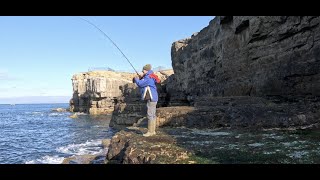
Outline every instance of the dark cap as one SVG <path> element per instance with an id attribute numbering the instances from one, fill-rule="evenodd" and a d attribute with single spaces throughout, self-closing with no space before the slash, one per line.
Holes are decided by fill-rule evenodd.
<path id="1" fill-rule="evenodd" d="M 147 65 L 143 66 L 143 70 L 145 70 L 150 71 L 152 67 L 151 68 L 151 64 L 145 64 Z"/>

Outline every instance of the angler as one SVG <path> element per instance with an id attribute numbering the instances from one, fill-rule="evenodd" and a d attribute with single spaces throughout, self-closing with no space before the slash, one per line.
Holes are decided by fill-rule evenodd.
<path id="1" fill-rule="evenodd" d="M 147 102 L 147 108 L 148 128 L 148 132 L 142 135 L 146 137 L 151 136 L 152 136 L 156 134 L 155 130 L 156 126 L 156 107 L 158 100 L 158 94 L 156 84 L 161 82 L 157 75 L 155 75 L 151 69 L 152 68 L 150 64 L 145 65 L 142 70 L 143 75 L 142 76 L 138 73 L 129 60 L 116 44 L 112 41 L 110 37 L 99 28 L 95 25 L 89 21 L 82 18 L 80 18 L 90 24 L 96 28 L 106 37 L 113 43 L 126 59 L 130 64 L 135 71 L 137 75 L 133 80 L 137 85 L 140 89 L 141 95 L 141 100 L 143 100 Z"/>

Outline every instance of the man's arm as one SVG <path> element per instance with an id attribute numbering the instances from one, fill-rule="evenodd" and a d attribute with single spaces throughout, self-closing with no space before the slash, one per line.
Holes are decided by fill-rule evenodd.
<path id="1" fill-rule="evenodd" d="M 142 88 L 143 87 L 145 87 L 149 85 L 149 81 L 148 83 L 149 79 L 144 79 L 146 78 L 139 80 L 140 79 L 136 77 L 135 79 L 135 83 L 138 84 L 136 85 Z"/>

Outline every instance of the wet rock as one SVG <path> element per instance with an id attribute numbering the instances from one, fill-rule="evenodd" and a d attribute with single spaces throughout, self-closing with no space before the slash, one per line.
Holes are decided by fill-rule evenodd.
<path id="1" fill-rule="evenodd" d="M 65 158 L 62 163 L 63 164 L 92 164 L 92 160 L 93 161 L 99 156 L 95 155 L 76 155 L 78 156 L 68 157 L 70 158 Z"/>
<path id="2" fill-rule="evenodd" d="M 73 119 L 78 118 L 77 114 L 74 114 L 70 116 L 69 117 Z"/>
<path id="3" fill-rule="evenodd" d="M 111 140 L 110 147 L 107 156 L 107 163 L 135 164 L 147 164 L 180 163 L 185 161 L 190 157 L 191 153 L 184 149 L 176 146 L 175 141 L 172 137 L 164 134 L 159 134 L 155 136 L 147 137 L 143 137 L 141 133 L 139 133 L 132 131 L 126 131 L 122 130 L 115 135 Z"/>
<path id="4" fill-rule="evenodd" d="M 177 127 L 185 125 L 185 123 L 187 120 L 188 113 L 192 112 L 196 109 L 194 107 L 186 106 L 179 106 L 175 107 L 166 107 L 158 108 L 156 111 L 157 122 L 157 126 L 175 126 Z"/>
<path id="5" fill-rule="evenodd" d="M 320 111 L 313 108 L 318 107 L 319 103 L 315 102 L 302 103 L 298 102 L 289 102 L 284 100 L 280 103 L 271 99 L 267 99 L 259 97 L 249 97 L 245 96 L 239 97 L 233 97 L 205 97 L 196 99 L 194 103 L 194 107 L 163 107 L 157 109 L 157 125 L 160 126 L 183 127 L 194 128 L 211 128 L 230 127 L 235 129 L 240 128 L 262 129 L 265 128 L 282 128 L 284 129 L 292 127 L 301 128 L 309 128 L 316 127 L 312 124 L 317 124 L 320 117 Z M 298 114 L 299 111 L 302 114 Z"/>
<path id="6" fill-rule="evenodd" d="M 103 139 L 102 141 L 102 145 L 104 149 L 107 149 L 109 147 L 111 140 L 112 139 Z"/>

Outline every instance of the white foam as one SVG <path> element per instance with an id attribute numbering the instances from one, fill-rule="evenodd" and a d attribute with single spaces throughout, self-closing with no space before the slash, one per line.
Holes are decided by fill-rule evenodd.
<path id="1" fill-rule="evenodd" d="M 60 157 L 56 155 L 54 156 L 44 156 L 38 159 L 29 161 L 26 161 L 25 164 L 61 164 L 63 162 L 64 158 L 65 157 Z"/>
<path id="2" fill-rule="evenodd" d="M 298 141 L 293 141 L 291 142 L 283 142 L 281 143 L 285 146 L 294 146 L 298 144 Z"/>
<path id="3" fill-rule="evenodd" d="M 292 158 L 299 159 L 303 157 L 308 156 L 309 152 L 305 151 L 294 151 L 294 152 L 286 156 L 288 156 Z"/>
<path id="4" fill-rule="evenodd" d="M 276 154 L 276 152 L 271 152 L 273 151 L 267 152 L 269 151 L 263 151 L 263 154 L 268 155 L 272 154 Z"/>
<path id="5" fill-rule="evenodd" d="M 32 114 L 42 114 L 42 112 L 32 112 Z"/>
<path id="6" fill-rule="evenodd" d="M 230 133 L 226 132 L 213 132 L 207 131 L 209 132 L 203 131 L 195 131 L 191 133 L 204 135 L 215 136 L 223 136 L 230 135 Z"/>
<path id="7" fill-rule="evenodd" d="M 75 144 L 71 144 L 57 148 L 56 151 L 66 154 L 69 156 L 80 155 L 93 155 L 104 154 L 104 156 L 107 152 L 107 149 L 103 149 L 102 146 L 102 139 L 98 139 L 96 140 L 92 140 L 84 142 L 86 143 Z M 29 164 L 60 164 L 64 161 L 64 157 L 60 157 L 56 155 L 54 156 L 44 156 L 38 159 L 34 160 L 27 161 L 24 163 Z"/>
<path id="8" fill-rule="evenodd" d="M 228 147 L 230 149 L 239 149 L 237 144 L 229 144 Z"/>
<path id="9" fill-rule="evenodd" d="M 59 113 L 50 113 L 49 116 L 61 116 L 65 114 Z"/>
<path id="10" fill-rule="evenodd" d="M 280 135 L 277 135 L 274 133 L 270 134 L 265 134 L 261 135 L 264 136 L 264 137 L 273 139 L 280 140 L 284 139 L 284 137 Z"/>
<path id="11" fill-rule="evenodd" d="M 39 116 L 44 116 L 44 113 L 43 112 L 39 112 L 35 111 L 37 112 L 25 112 L 25 114 L 31 114 L 32 116 L 36 116 L 41 115 Z"/>
<path id="12" fill-rule="evenodd" d="M 265 145 L 262 143 L 251 143 L 253 144 L 248 144 L 248 146 L 255 147 L 259 147 Z"/>
<path id="13" fill-rule="evenodd" d="M 70 155 L 82 155 L 86 154 L 93 155 L 103 153 L 102 142 L 101 138 L 97 140 L 94 140 L 88 141 L 84 143 L 78 144 L 68 144 L 70 145 L 60 147 L 56 149 L 59 152 L 64 153 Z"/>
<path id="14" fill-rule="evenodd" d="M 243 135 L 240 134 L 236 136 L 235 137 L 235 138 L 239 138 Z"/>
<path id="15" fill-rule="evenodd" d="M 80 115 L 88 115 L 88 114 L 81 112 L 76 112 L 75 114 L 79 116 Z"/>

